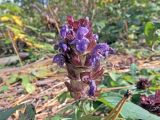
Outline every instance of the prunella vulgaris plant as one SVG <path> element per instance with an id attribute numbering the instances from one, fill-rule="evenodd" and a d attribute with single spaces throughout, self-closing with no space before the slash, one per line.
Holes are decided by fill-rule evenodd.
<path id="1" fill-rule="evenodd" d="M 77 99 L 95 96 L 95 93 L 97 89 L 97 80 L 101 78 L 103 74 L 104 70 L 101 61 L 109 55 L 109 54 L 114 52 L 114 50 L 106 43 L 97 43 L 98 39 L 98 35 L 93 33 L 92 30 L 92 25 L 88 18 L 83 18 L 78 20 L 74 20 L 72 16 L 68 16 L 67 19 L 67 24 L 66 24 L 61 27 L 60 34 L 61 40 L 55 47 L 59 52 L 58 54 L 54 56 L 53 61 L 53 62 L 57 63 L 62 68 L 65 64 L 68 74 L 69 79 L 70 77 L 70 81 L 64 82 L 67 87 L 70 93 L 73 98 Z"/>

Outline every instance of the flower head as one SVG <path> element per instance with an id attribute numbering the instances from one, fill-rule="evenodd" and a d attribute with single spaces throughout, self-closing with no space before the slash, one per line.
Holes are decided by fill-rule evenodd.
<path id="1" fill-rule="evenodd" d="M 140 98 L 140 105 L 147 110 L 158 115 L 160 115 L 160 90 L 157 90 L 155 94 L 156 95 L 152 95 L 148 96 L 142 95 Z"/>
<path id="2" fill-rule="evenodd" d="M 150 81 L 146 78 L 140 78 L 136 85 L 137 89 L 141 89 L 144 90 L 149 87 L 151 86 L 151 85 Z"/>
<path id="3" fill-rule="evenodd" d="M 107 54 L 113 53 L 113 49 L 109 47 L 109 45 L 105 43 L 101 43 L 97 44 L 98 36 L 98 35 L 93 33 L 92 30 L 92 25 L 88 18 L 83 18 L 78 20 L 74 20 L 73 16 L 68 16 L 67 19 L 67 24 L 66 24 L 61 28 L 60 32 L 61 40 L 58 45 L 55 46 L 60 53 L 54 56 L 53 61 L 54 62 L 58 64 L 60 66 L 66 65 L 66 67 L 70 81 L 69 82 L 65 82 L 66 87 L 67 86 L 68 90 L 73 98 L 78 99 L 88 96 L 91 97 L 91 96 L 95 96 L 96 88 L 96 80 L 100 78 L 103 74 L 104 70 L 102 65 L 101 64 L 101 60 L 106 57 L 109 55 Z"/>

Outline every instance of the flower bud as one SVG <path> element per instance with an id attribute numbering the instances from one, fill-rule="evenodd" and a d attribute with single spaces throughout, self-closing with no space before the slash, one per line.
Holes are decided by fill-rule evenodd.
<path id="1" fill-rule="evenodd" d="M 146 89 L 150 87 L 151 85 L 150 81 L 146 78 L 139 78 L 139 80 L 136 85 L 137 89 L 145 90 Z"/>

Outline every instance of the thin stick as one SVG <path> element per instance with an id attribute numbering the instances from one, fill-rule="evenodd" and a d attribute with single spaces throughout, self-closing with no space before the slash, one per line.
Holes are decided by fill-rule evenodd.
<path id="1" fill-rule="evenodd" d="M 53 13 L 49 5 L 48 6 L 49 11 L 51 14 L 53 19 L 54 19 L 55 25 L 58 31 L 59 34 L 60 32 L 60 28 L 59 28 L 57 20 L 54 18 L 54 13 L 55 14 L 53 10 Z"/>
<path id="2" fill-rule="evenodd" d="M 13 39 L 12 39 L 10 31 L 8 30 L 9 39 L 11 40 L 12 44 L 13 47 L 16 54 L 17 55 L 21 66 L 23 66 L 23 64 L 21 59 L 16 45 Z"/>
<path id="3" fill-rule="evenodd" d="M 101 88 L 100 91 L 105 92 L 111 91 L 114 90 L 124 89 L 129 88 L 135 86 L 133 85 L 130 85 L 126 86 L 119 87 L 107 88 Z"/>

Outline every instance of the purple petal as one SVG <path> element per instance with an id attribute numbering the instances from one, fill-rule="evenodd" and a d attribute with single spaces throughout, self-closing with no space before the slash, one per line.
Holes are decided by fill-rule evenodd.
<path id="1" fill-rule="evenodd" d="M 83 40 L 77 40 L 76 45 L 77 52 L 78 51 L 81 53 L 85 52 L 86 48 L 87 49 L 89 42 L 89 40 L 85 38 L 81 39 Z"/>
<path id="2" fill-rule="evenodd" d="M 73 29 L 69 29 L 69 30 L 66 35 L 66 37 L 68 40 L 72 40 L 75 39 L 75 31 L 74 33 Z"/>
<path id="3" fill-rule="evenodd" d="M 59 45 L 60 50 L 65 51 L 66 51 L 68 47 L 66 46 L 68 45 L 62 42 L 60 42 Z"/>
<path id="4" fill-rule="evenodd" d="M 88 92 L 89 96 L 94 96 L 96 89 L 96 84 L 94 80 L 90 80 L 89 84 L 90 88 Z"/>
<path id="5" fill-rule="evenodd" d="M 71 41 L 70 45 L 71 44 L 75 45 L 78 41 L 79 40 L 75 39 L 72 41 Z"/>
<path id="6" fill-rule="evenodd" d="M 77 31 L 77 39 L 81 39 L 90 31 L 85 27 L 80 27 Z"/>
<path id="7" fill-rule="evenodd" d="M 66 37 L 66 35 L 69 30 L 68 26 L 66 25 L 62 26 L 62 27 L 60 31 L 60 33 L 61 37 L 65 39 Z"/>
<path id="8" fill-rule="evenodd" d="M 64 54 L 58 54 L 54 56 L 53 61 L 53 62 L 58 64 L 60 67 L 64 66 L 65 60 L 64 56 L 62 55 Z"/>
<path id="9" fill-rule="evenodd" d="M 89 60 L 89 64 L 94 68 L 92 69 L 97 68 L 98 64 L 99 66 L 100 60 L 101 58 L 97 55 L 92 55 Z"/>

